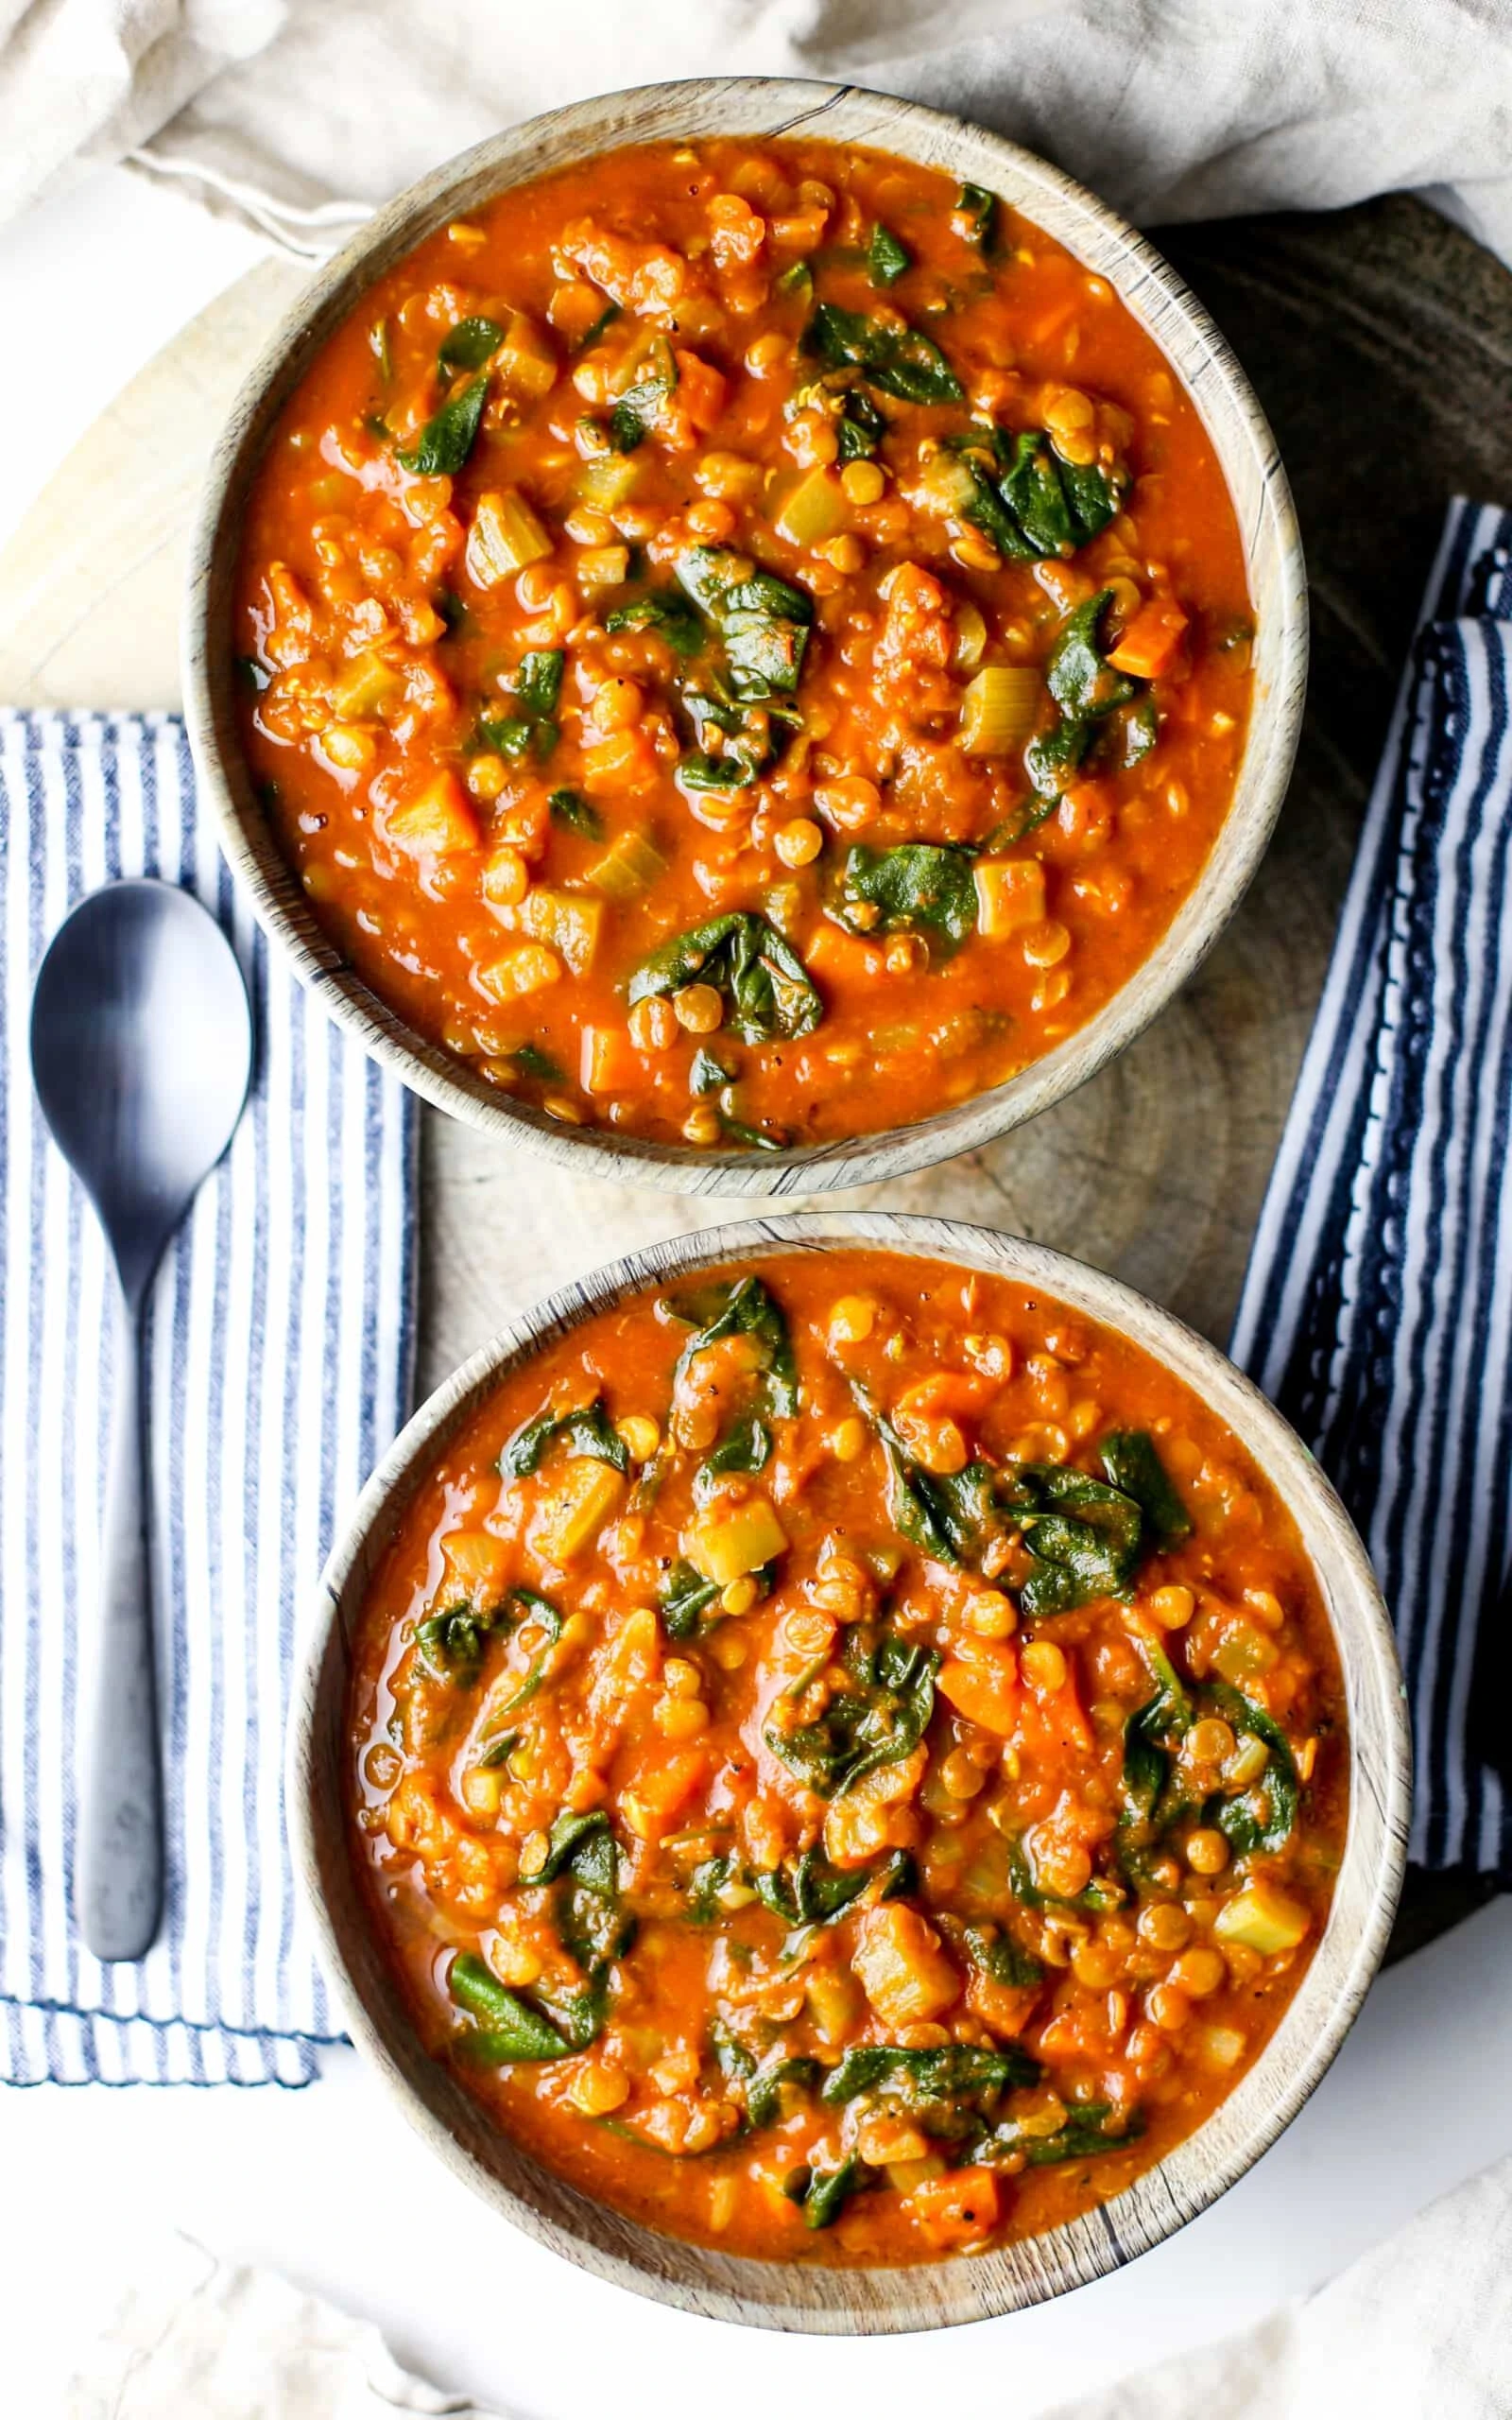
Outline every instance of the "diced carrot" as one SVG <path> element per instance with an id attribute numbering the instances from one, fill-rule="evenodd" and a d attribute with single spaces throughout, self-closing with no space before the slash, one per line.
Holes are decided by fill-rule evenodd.
<path id="1" fill-rule="evenodd" d="M 1139 609 L 1107 660 L 1116 670 L 1138 678 L 1154 679 L 1165 669 L 1188 626 L 1188 617 L 1171 598 L 1156 596 L 1145 601 Z"/>
<path id="2" fill-rule="evenodd" d="M 948 1658 L 937 1676 L 937 1688 L 963 1716 L 1005 1738 L 1017 1733 L 1026 1696 L 1019 1685 L 1017 1660 L 1012 1649 L 989 1639 L 963 1637 L 954 1653 Z"/>
<path id="3" fill-rule="evenodd" d="M 1074 1674 L 1070 1669 L 1061 1688 L 1045 1694 L 1024 1691 L 1020 1698 L 1016 1729 L 1021 1744 L 1030 1753 L 1048 1760 L 1074 1751 L 1090 1751 L 1092 1737 L 1079 1700 Z"/>
<path id="4" fill-rule="evenodd" d="M 584 1089 L 594 1094 L 610 1094 L 630 1089 L 639 1079 L 641 1062 L 626 1028 L 620 1025 L 585 1028 L 582 1038 L 581 1079 Z"/>
<path id="5" fill-rule="evenodd" d="M 645 732 L 633 728 L 611 733 L 585 750 L 582 758 L 583 787 L 592 795 L 642 789 L 656 780 L 658 769 L 656 755 Z"/>
<path id="6" fill-rule="evenodd" d="M 998 2222 L 999 2212 L 999 2182 L 990 2169 L 972 2166 L 919 2185 L 906 2198 L 903 2205 L 930 2244 L 939 2250 L 961 2249 L 987 2238 Z"/>
<path id="7" fill-rule="evenodd" d="M 727 383 L 721 372 L 691 351 L 678 350 L 675 354 L 679 372 L 678 401 L 694 429 L 706 434 L 716 425 L 724 407 Z"/>
<path id="8" fill-rule="evenodd" d="M 836 979 L 847 977 L 855 980 L 881 975 L 883 960 L 881 950 L 828 923 L 821 924 L 806 944 L 805 962 L 812 972 Z"/>

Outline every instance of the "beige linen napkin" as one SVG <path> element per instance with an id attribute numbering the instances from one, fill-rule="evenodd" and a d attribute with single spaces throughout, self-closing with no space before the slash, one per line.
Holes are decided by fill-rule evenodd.
<path id="1" fill-rule="evenodd" d="M 1512 2413 L 1512 2157 L 1445 2196 L 1311 2298 L 1287 2304 L 1254 2329 L 1057 2410 L 1045 2420 L 1504 2420 Z M 490 2420 L 478 2406 L 439 2395 L 397 2368 L 375 2331 L 265 2272 L 224 2265 L 182 2238 L 171 2238 L 134 2287 L 72 2388 L 70 2420 L 374 2420 L 396 2411 Z"/>
<path id="2" fill-rule="evenodd" d="M 333 248 L 369 207 L 465 145 L 551 106 L 657 78 L 757 73 L 850 78 L 960 112 L 1047 152 L 1141 223 L 1275 208 L 1337 206 L 1395 186 L 1445 188 L 1472 230 L 1512 260 L 1512 9 L 1505 0 L 558 0 L 548 9 L 514 0 L 1 0 L 0 217 L 91 160 L 120 159 L 256 226 L 283 248 L 312 257 Z"/>

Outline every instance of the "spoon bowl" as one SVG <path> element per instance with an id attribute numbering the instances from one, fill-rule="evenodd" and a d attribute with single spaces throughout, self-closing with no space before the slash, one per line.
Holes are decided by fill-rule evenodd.
<path id="1" fill-rule="evenodd" d="M 252 1069 L 252 1024 L 247 992 L 234 954 L 216 923 L 189 892 L 151 879 L 113 883 L 85 898 L 54 936 L 34 987 L 30 1037 L 33 1077 L 48 1127 L 94 1204 L 120 1278 L 110 1475 L 101 1547 L 102 1605 L 90 1761 L 82 1779 L 77 1886 L 78 1917 L 87 1945 L 105 1962 L 142 1957 L 156 1934 L 162 1901 L 162 1824 L 140 1367 L 141 1315 L 164 1247 L 203 1181 L 227 1150 L 243 1110 Z"/>

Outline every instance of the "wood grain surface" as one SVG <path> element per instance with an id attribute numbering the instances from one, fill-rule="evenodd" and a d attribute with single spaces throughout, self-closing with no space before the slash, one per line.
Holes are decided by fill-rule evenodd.
<path id="1" fill-rule="evenodd" d="M 1153 1028 L 1076 1095 L 984 1151 L 866 1193 L 828 1198 L 988 1222 L 1045 1241 L 1112 1270 L 1221 1342 L 1227 1337 L 1260 1201 L 1319 992 L 1354 843 L 1447 496 L 1512 497 L 1512 278 L 1490 255 L 1419 202 L 1396 197 L 1328 216 L 1258 218 L 1170 232 L 1157 238 L 1232 342 L 1273 424 L 1292 477 L 1312 580 L 1314 656 L 1300 754 L 1277 837 L 1246 902 L 1205 966 Z M 169 706 L 179 702 L 178 613 L 189 517 L 212 442 L 235 389 L 303 281 L 299 270 L 268 261 L 216 301 L 119 396 L 52 480 L 0 558 L 0 699 L 18 705 Z M 703 1202 L 585 1181 L 575 1185 L 486 1136 L 427 1112 L 424 1123 L 420 1383 L 423 1392 L 512 1315 L 558 1283 L 614 1253 L 742 1213 L 740 1201 Z M 1410 1946 L 1485 1895 L 1474 1876 L 1412 1880 L 1398 1945 Z"/>

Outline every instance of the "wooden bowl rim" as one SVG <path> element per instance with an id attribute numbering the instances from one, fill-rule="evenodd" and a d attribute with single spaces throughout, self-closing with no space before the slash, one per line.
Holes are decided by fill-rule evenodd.
<path id="1" fill-rule="evenodd" d="M 184 712 L 201 788 L 224 852 L 267 937 L 365 1050 L 433 1105 L 568 1167 L 683 1193 L 780 1197 L 885 1181 L 987 1144 L 1063 1098 L 1128 1045 L 1163 1008 L 1209 953 L 1249 886 L 1280 813 L 1296 752 L 1306 688 L 1308 625 L 1306 573 L 1291 494 L 1271 431 L 1242 368 L 1204 308 L 1157 250 L 1074 179 L 1005 138 L 922 106 L 845 84 L 746 78 L 689 79 L 606 95 L 546 113 L 477 145 L 400 195 L 312 280 L 245 380 L 211 458 L 190 544 L 183 648 Z M 375 278 L 438 226 L 498 192 L 575 159 L 627 142 L 713 134 L 787 135 L 818 119 L 826 135 L 885 149 L 989 184 L 1110 283 L 1167 357 L 1204 421 L 1235 503 L 1257 614 L 1255 700 L 1232 804 L 1198 882 L 1153 953 L 1088 1024 L 1003 1084 L 905 1126 L 767 1154 L 665 1144 L 608 1130 L 564 1126 L 499 1092 L 412 1029 L 349 968 L 321 928 L 254 795 L 237 738 L 230 614 L 244 495 L 272 424 L 312 356 Z"/>
<path id="2" fill-rule="evenodd" d="M 1355 2016 L 1385 1948 L 1405 1864 L 1412 1759 L 1405 1702 L 1389 1618 L 1360 1539 L 1333 1488 L 1280 1412 L 1219 1351 L 1163 1309 L 1103 1272 L 1040 1245 L 960 1222 L 898 1214 L 823 1211 L 758 1219 L 677 1237 L 627 1255 L 562 1288 L 510 1322 L 452 1375 L 416 1413 L 372 1475 L 327 1566 L 303 1635 L 292 1692 L 286 1795 L 294 1868 L 321 1961 L 352 2037 L 388 2096 L 446 2165 L 501 2215 L 597 2276 L 700 2315 L 770 2327 L 833 2334 L 881 2334 L 951 2325 L 1027 2307 L 1105 2274 L 1172 2234 L 1225 2192 L 1278 2137 L 1321 2080 Z M 443 1446 L 506 1374 L 551 1340 L 627 1294 L 737 1261 L 855 1245 L 954 1263 L 1039 1287 L 1128 1338 L 1196 1390 L 1260 1463 L 1295 1516 L 1316 1573 L 1343 1665 L 1350 1728 L 1349 1833 L 1329 1921 L 1292 2005 L 1255 2066 L 1198 2131 L 1111 2201 L 1051 2233 L 982 2256 L 915 2267 L 860 2270 L 736 2259 L 654 2232 L 583 2195 L 522 2152 L 420 2045 L 364 1910 L 349 1847 L 340 1772 L 350 1636 L 369 1578 L 404 1506 Z"/>

